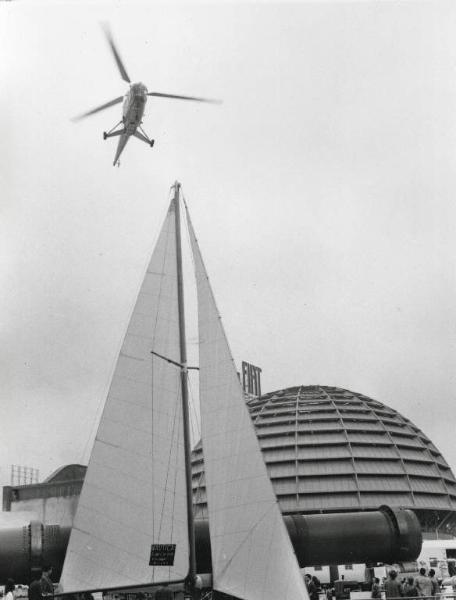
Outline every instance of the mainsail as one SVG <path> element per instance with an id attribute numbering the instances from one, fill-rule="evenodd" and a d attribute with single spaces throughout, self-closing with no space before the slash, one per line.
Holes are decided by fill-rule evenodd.
<path id="1" fill-rule="evenodd" d="M 118 358 L 86 474 L 67 551 L 61 581 L 62 592 L 79 592 L 87 590 L 113 589 L 150 583 L 185 579 L 189 568 L 183 433 L 181 402 L 180 368 L 157 355 L 179 362 L 179 337 L 177 295 L 175 209 L 172 201 L 138 296 Z M 175 543 L 175 554 L 173 566 L 150 566 L 152 544 L 156 552 L 171 552 Z"/>
<path id="2" fill-rule="evenodd" d="M 245 401 L 196 238 L 187 212 L 197 283 L 200 349 L 200 395 L 201 427 L 212 555 L 213 589 L 247 600 L 306 600 L 308 595 L 265 465 Z"/>

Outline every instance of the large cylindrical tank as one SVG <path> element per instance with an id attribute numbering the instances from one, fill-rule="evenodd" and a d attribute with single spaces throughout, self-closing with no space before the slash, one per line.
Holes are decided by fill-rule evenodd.
<path id="1" fill-rule="evenodd" d="M 420 553 L 422 544 L 422 536 L 419 522 L 413 511 L 383 507 L 377 511 L 358 513 L 346 513 L 315 515 L 290 515 L 283 517 L 300 566 L 306 566 L 351 563 L 372 563 L 381 562 L 390 564 L 416 560 Z M 196 521 L 197 565 L 199 572 L 212 572 L 210 547 L 209 526 L 207 521 Z"/>
<path id="2" fill-rule="evenodd" d="M 415 560 L 421 551 L 422 537 L 418 519 L 412 511 L 383 507 L 379 510 L 370 512 L 315 515 L 293 515 L 283 517 L 301 568 L 312 565 L 373 562 L 395 563 Z M 48 564 L 52 565 L 54 581 L 58 581 L 63 563 L 71 529 L 67 527 L 45 526 L 37 521 L 32 521 L 27 526 L 0 530 L 0 583 L 11 577 L 18 583 L 29 583 L 31 568 Z M 196 521 L 196 532 L 197 571 L 201 573 L 210 573 L 212 569 L 208 521 Z"/>
<path id="3" fill-rule="evenodd" d="M 63 528 L 57 525 L 44 526 L 40 521 L 31 521 L 26 525 L 20 527 L 0 529 L 0 583 L 4 583 L 10 577 L 18 583 L 28 583 L 30 579 L 31 569 L 37 567 L 41 567 L 47 564 L 52 565 L 55 579 L 59 579 L 69 538 L 70 528 Z"/>

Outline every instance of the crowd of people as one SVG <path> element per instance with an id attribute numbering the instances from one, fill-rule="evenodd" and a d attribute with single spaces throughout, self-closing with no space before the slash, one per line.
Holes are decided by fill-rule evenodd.
<path id="1" fill-rule="evenodd" d="M 40 569 L 32 569 L 32 580 L 29 586 L 28 595 L 29 600 L 43 600 L 54 596 L 54 586 L 51 578 L 52 572 L 52 566 L 47 565 Z M 16 588 L 14 580 L 10 578 L 6 582 L 4 594 L 4 600 L 15 600 L 15 588 Z"/>
<path id="2" fill-rule="evenodd" d="M 421 568 L 417 576 L 404 578 L 400 582 L 396 570 L 390 570 L 387 577 L 381 586 L 379 578 L 374 577 L 370 594 L 373 599 L 382 599 L 382 589 L 384 589 L 386 599 L 425 597 L 431 599 L 440 593 L 440 586 L 433 569 L 429 569 L 426 575 L 426 569 Z M 52 566 L 46 566 L 42 569 L 32 569 L 32 579 L 28 591 L 28 600 L 50 600 L 54 595 L 54 585 L 51 578 L 52 572 Z M 305 581 L 309 596 L 309 600 L 319 600 L 322 589 L 319 579 L 306 573 Z M 5 587 L 3 600 L 16 600 L 15 591 L 15 583 L 13 579 L 8 579 Z M 161 586 L 156 593 L 156 600 L 169 600 L 174 596 L 168 586 Z M 326 600 L 333 600 L 334 589 L 330 588 L 322 590 L 326 593 Z M 85 594 L 80 598 L 74 600 L 93 600 L 93 595 Z"/>
<path id="3" fill-rule="evenodd" d="M 407 577 L 399 580 L 397 572 L 394 570 L 389 571 L 388 576 L 382 584 L 378 577 L 374 577 L 371 589 L 371 597 L 374 599 L 382 599 L 383 590 L 386 599 L 425 597 L 431 599 L 440 594 L 440 586 L 435 574 L 435 570 L 431 568 L 426 574 L 426 569 L 421 568 L 417 577 Z M 305 581 L 310 600 L 318 600 L 321 592 L 325 593 L 327 600 L 333 600 L 334 590 L 330 587 L 327 589 L 322 588 L 318 577 L 305 574 Z"/>
<path id="4" fill-rule="evenodd" d="M 417 577 L 412 577 L 404 578 L 399 582 L 396 571 L 392 570 L 389 573 L 387 578 L 384 583 L 384 589 L 386 598 L 414 597 L 426 597 L 431 598 L 440 593 L 440 587 L 433 568 L 426 574 L 426 568 L 421 568 Z M 379 578 L 375 578 L 372 587 L 372 598 L 381 598 L 381 591 Z"/>

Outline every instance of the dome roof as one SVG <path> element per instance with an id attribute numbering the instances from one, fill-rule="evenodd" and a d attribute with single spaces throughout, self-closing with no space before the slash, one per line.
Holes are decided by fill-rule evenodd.
<path id="1" fill-rule="evenodd" d="M 456 521 L 456 480 L 450 468 L 438 450 L 427 436 L 408 419 L 389 407 L 364 395 L 335 387 L 321 386 L 300 386 L 277 391 L 247 401 L 268 470 L 283 513 L 333 512 L 376 509 L 383 504 L 415 510 L 422 522 L 432 528 L 453 513 Z M 202 450 L 199 443 L 193 454 L 193 476 L 197 516 L 205 516 L 206 506 Z"/>

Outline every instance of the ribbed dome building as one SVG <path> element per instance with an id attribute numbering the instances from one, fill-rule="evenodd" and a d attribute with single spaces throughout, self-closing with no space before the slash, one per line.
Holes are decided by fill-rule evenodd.
<path id="1" fill-rule="evenodd" d="M 456 480 L 450 468 L 439 451 L 428 437 L 408 419 L 382 403 L 357 393 L 335 387 L 321 386 L 300 386 L 270 393 L 247 402 L 269 473 L 283 514 L 338 512 L 376 509 L 381 505 L 414 509 L 425 532 L 439 529 L 439 533 L 456 533 Z M 193 479 L 197 518 L 207 517 L 202 449 L 200 443 L 193 453 Z"/>

